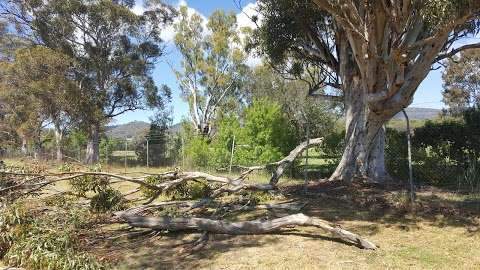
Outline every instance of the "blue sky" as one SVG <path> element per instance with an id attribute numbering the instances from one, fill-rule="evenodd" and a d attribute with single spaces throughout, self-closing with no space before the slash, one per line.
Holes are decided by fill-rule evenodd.
<path id="1" fill-rule="evenodd" d="M 167 41 L 166 55 L 160 60 L 155 69 L 153 74 L 157 85 L 166 84 L 172 89 L 172 101 L 171 106 L 173 114 L 174 124 L 188 117 L 188 105 L 180 98 L 180 91 L 174 74 L 170 67 L 178 68 L 181 58 L 171 41 Z M 441 70 L 437 70 L 431 72 L 420 86 L 415 95 L 411 107 L 443 108 L 441 91 L 442 87 Z M 185 4 L 207 18 L 211 13 L 217 9 L 221 9 L 234 12 L 238 14 L 242 12 L 235 4 L 238 0 L 171 0 L 166 2 L 174 6 L 184 5 Z M 149 118 L 154 113 L 151 111 L 136 111 L 126 113 L 115 118 L 115 124 L 121 124 L 137 120 L 149 122 Z M 241 0 L 242 8 L 255 1 L 253 0 Z M 166 36 L 172 37 L 172 33 L 165 33 Z M 141 5 L 135 8 L 141 9 Z"/>

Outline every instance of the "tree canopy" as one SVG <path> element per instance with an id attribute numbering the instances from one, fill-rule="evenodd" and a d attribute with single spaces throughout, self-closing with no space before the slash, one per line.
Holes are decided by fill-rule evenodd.
<path id="1" fill-rule="evenodd" d="M 446 61 L 446 67 L 443 73 L 443 78 L 444 86 L 443 93 L 444 103 L 448 106 L 451 113 L 455 115 L 461 114 L 465 109 L 473 107 L 480 106 L 480 49 L 473 50 L 465 51 L 458 56 Z"/>
<path id="2" fill-rule="evenodd" d="M 163 53 L 160 35 L 162 27 L 172 19 L 174 12 L 170 7 L 154 1 L 147 11 L 137 16 L 131 9 L 135 3 L 131 1 L 113 1 L 107 0 L 93 1 L 69 0 L 65 1 L 55 0 L 44 2 L 32 0 L 15 0 L 0 4 L 1 13 L 16 27 L 16 32 L 33 43 L 40 44 L 69 56 L 77 62 L 74 77 L 79 91 L 70 98 L 75 99 L 81 119 L 79 123 L 89 130 L 89 141 L 87 162 L 94 163 L 98 161 L 98 135 L 101 124 L 125 112 L 145 108 L 145 106 L 162 106 L 165 101 L 165 96 L 170 96 L 170 90 L 166 87 L 156 87 L 151 74 L 156 61 Z"/>
<path id="3" fill-rule="evenodd" d="M 180 9 L 180 21 L 175 24 L 175 43 L 183 58 L 181 62 L 181 69 L 176 71 L 177 78 L 185 100 L 189 103 L 191 117 L 198 133 L 203 135 L 210 136 L 212 131 L 212 126 L 219 108 L 225 104 L 229 99 L 238 95 L 239 89 L 246 67 L 244 63 L 245 57 L 241 47 L 237 29 L 236 17 L 233 13 L 227 14 L 221 10 L 213 13 L 205 24 L 201 16 L 195 13 L 189 14 L 188 8 L 183 5 Z"/>
<path id="4" fill-rule="evenodd" d="M 316 71 L 316 76 L 311 76 L 311 94 L 315 94 L 320 85 L 338 90 L 332 91 L 335 95 L 320 94 L 321 97 L 344 100 L 346 116 L 346 146 L 343 157 L 332 178 L 337 179 L 367 178 L 376 181 L 383 181 L 388 178 L 384 161 L 384 149 L 385 137 L 383 125 L 396 114 L 412 102 L 414 93 L 435 63 L 450 57 L 463 50 L 480 47 L 480 44 L 456 45 L 458 41 L 478 33 L 480 26 L 479 20 L 480 2 L 472 0 L 442 1 L 402 0 L 362 1 L 350 0 L 346 1 L 326 0 L 300 1 L 285 1 L 259 0 L 259 10 L 262 20 L 250 47 L 256 48 L 261 54 L 269 55 L 270 62 L 293 74 L 308 74 L 313 67 Z"/>

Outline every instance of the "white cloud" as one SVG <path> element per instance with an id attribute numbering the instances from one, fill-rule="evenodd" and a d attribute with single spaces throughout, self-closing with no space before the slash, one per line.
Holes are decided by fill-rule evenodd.
<path id="1" fill-rule="evenodd" d="M 187 2 L 185 1 L 187 0 L 179 0 L 177 5 L 178 7 L 183 6 L 188 6 Z"/>
<path id="2" fill-rule="evenodd" d="M 258 17 L 257 23 L 261 23 L 261 19 L 258 15 L 257 9 L 258 5 L 255 1 L 254 3 L 250 3 L 243 7 L 242 11 L 236 14 L 238 29 L 241 38 L 244 39 L 244 34 L 241 33 L 241 28 L 248 27 L 255 29 L 257 25 L 250 19 L 254 16 Z M 204 34 L 208 34 L 206 24 L 207 26 L 208 18 L 193 8 L 188 6 L 187 0 L 180 0 L 176 3 L 175 8 L 178 9 L 183 6 L 187 6 L 187 11 L 190 16 L 194 14 L 198 14 L 203 20 L 203 27 L 205 31 Z M 175 31 L 173 25 L 179 21 L 178 17 L 174 19 L 174 23 L 169 25 L 161 32 L 161 37 L 167 44 L 172 45 L 175 35 Z M 247 65 L 253 67 L 261 64 L 261 58 L 249 55 L 246 61 Z M 143 12 L 145 9 L 137 4 L 133 9 L 134 12 Z"/>
<path id="3" fill-rule="evenodd" d="M 242 11 L 236 15 L 237 19 L 237 23 L 239 28 L 245 27 L 249 27 L 253 29 L 254 29 L 258 26 L 252 20 L 253 17 L 257 17 L 258 19 L 257 23 L 261 23 L 261 19 L 257 10 L 258 6 L 257 2 L 253 2 L 255 3 L 250 3 L 243 7 Z"/>
<path id="4" fill-rule="evenodd" d="M 144 13 L 145 9 L 142 4 L 136 3 L 134 7 L 131 9 L 134 14 L 138 15 L 142 15 Z"/>
<path id="5" fill-rule="evenodd" d="M 261 17 L 258 11 L 258 6 L 257 2 L 253 2 L 255 3 L 250 3 L 243 7 L 242 11 L 236 15 L 238 28 L 240 34 L 240 38 L 243 40 L 245 38 L 245 34 L 242 33 L 241 29 L 247 27 L 253 29 L 257 29 L 257 24 L 261 24 Z M 261 64 L 262 60 L 261 58 L 250 54 L 247 58 L 246 63 L 248 66 L 253 67 L 257 66 Z M 255 17 L 257 18 L 257 22 L 251 21 Z"/>
<path id="6" fill-rule="evenodd" d="M 163 30 L 161 34 L 161 38 L 166 42 L 169 43 L 173 42 L 173 40 L 175 36 L 175 31 L 173 25 L 179 21 L 178 17 L 174 19 L 173 24 L 169 25 L 164 29 Z M 205 30 L 206 28 L 207 20 L 206 16 L 205 16 L 193 8 L 189 7 L 186 1 L 184 0 L 179 0 L 175 6 L 176 10 L 183 6 L 187 6 L 187 12 L 190 16 L 194 14 L 198 14 L 203 20 L 203 26 Z"/>

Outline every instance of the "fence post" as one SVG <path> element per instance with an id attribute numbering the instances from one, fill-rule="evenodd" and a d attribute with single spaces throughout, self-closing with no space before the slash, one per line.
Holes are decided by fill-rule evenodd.
<path id="1" fill-rule="evenodd" d="M 306 129 L 307 141 L 306 156 L 305 160 L 304 179 L 304 193 L 307 193 L 308 183 L 308 167 L 309 151 L 309 147 L 310 131 L 308 118 L 306 118 L 307 127 Z"/>
<path id="2" fill-rule="evenodd" d="M 409 118 L 404 108 L 402 111 L 406 119 L 407 129 L 407 139 L 408 159 L 409 176 L 410 194 L 410 199 L 412 204 L 414 203 L 415 195 L 413 180 L 412 160 L 411 155 L 411 138 L 410 125 Z"/>
<path id="3" fill-rule="evenodd" d="M 108 165 L 108 160 L 109 162 L 108 158 L 109 159 L 108 155 L 109 151 L 108 153 L 109 149 L 108 148 L 109 142 L 108 137 L 106 138 L 106 142 L 105 157 L 105 162 L 107 167 Z"/>
<path id="4" fill-rule="evenodd" d="M 148 169 L 149 166 L 149 139 L 150 138 L 146 137 L 146 165 Z"/>
<path id="5" fill-rule="evenodd" d="M 126 174 L 127 170 L 127 156 L 128 142 L 126 136 L 125 139 L 125 143 L 124 158 L 124 171 Z"/>
<path id="6" fill-rule="evenodd" d="M 234 153 L 235 143 L 235 136 L 234 134 L 233 138 L 231 150 L 231 154 L 229 168 L 229 172 L 231 175 L 232 169 L 233 157 Z"/>
<path id="7" fill-rule="evenodd" d="M 185 167 L 185 160 L 184 145 L 184 138 L 182 134 L 181 141 L 182 157 L 182 169 L 186 168 Z"/>

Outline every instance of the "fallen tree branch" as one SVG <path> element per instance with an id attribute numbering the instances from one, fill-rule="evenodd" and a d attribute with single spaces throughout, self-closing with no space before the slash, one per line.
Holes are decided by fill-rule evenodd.
<path id="1" fill-rule="evenodd" d="M 136 177 L 128 177 L 128 176 L 104 172 L 93 172 L 77 171 L 71 172 L 49 173 L 44 174 L 36 173 L 10 172 L 2 171 L 2 175 L 25 176 L 33 176 L 37 178 L 45 178 L 45 181 L 33 183 L 28 183 L 28 180 L 10 187 L 4 188 L 0 191 L 3 192 L 22 187 L 27 186 L 34 188 L 22 195 L 26 195 L 39 190 L 44 187 L 57 182 L 74 179 L 79 177 L 88 176 L 101 176 L 118 179 L 121 181 L 131 182 L 145 187 L 149 189 L 157 191 L 156 195 L 157 197 L 163 192 L 187 181 L 202 179 L 211 182 L 224 184 L 212 194 L 214 198 L 225 192 L 231 193 L 246 189 L 259 190 L 270 190 L 275 189 L 277 183 L 287 167 L 291 165 L 296 158 L 306 149 L 315 145 L 319 145 L 323 142 L 323 138 L 316 138 L 303 142 L 290 152 L 288 156 L 279 161 L 263 165 L 247 167 L 240 167 L 245 169 L 240 176 L 234 179 L 223 176 L 218 176 L 199 171 L 187 172 L 172 171 L 155 174 L 146 174 Z M 269 184 L 245 184 L 244 181 L 249 174 L 258 170 L 272 170 L 272 175 Z M 146 178 L 152 176 L 156 177 L 160 180 L 165 181 L 156 185 L 145 182 Z M 157 198 L 153 198 L 147 202 L 147 204 L 152 202 Z"/>
<path id="2" fill-rule="evenodd" d="M 263 170 L 272 170 L 272 175 L 268 185 L 275 187 L 278 182 L 280 178 L 283 174 L 286 168 L 288 168 L 293 162 L 302 152 L 308 148 L 322 144 L 324 139 L 323 136 L 319 138 L 311 139 L 307 141 L 301 143 L 294 149 L 284 158 L 282 160 L 264 165 L 255 166 L 247 167 L 239 166 L 235 166 L 245 170 L 238 179 L 243 180 L 246 176 L 254 171 Z"/>
<path id="3" fill-rule="evenodd" d="M 235 235 L 244 235 L 265 234 L 277 231 L 284 227 L 293 226 L 311 226 L 320 228 L 347 242 L 355 244 L 364 249 L 377 249 L 376 245 L 358 235 L 338 227 L 334 227 L 324 220 L 307 216 L 301 213 L 265 221 L 259 220 L 250 221 L 232 222 L 202 218 L 188 217 L 177 218 L 163 217 L 146 217 L 125 212 L 117 212 L 116 215 L 127 222 L 131 227 L 146 228 L 154 230 L 183 231 L 194 230 L 213 233 Z"/>

